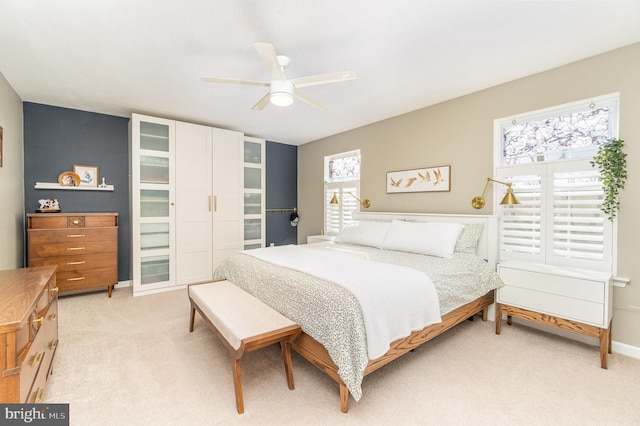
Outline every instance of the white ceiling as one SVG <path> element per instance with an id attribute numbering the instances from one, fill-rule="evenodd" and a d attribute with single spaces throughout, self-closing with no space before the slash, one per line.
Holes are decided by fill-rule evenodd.
<path id="1" fill-rule="evenodd" d="M 214 125 L 274 141 L 298 145 L 503 83 L 640 41 L 640 0 L 185 0 L 0 0 L 0 71 L 23 101 L 53 105 L 126 117 L 137 112 Z M 259 41 L 273 43 L 278 53 L 289 56 L 292 61 L 286 72 L 289 78 L 346 70 L 356 71 L 357 80 L 305 88 L 306 92 L 330 106 L 328 110 L 319 110 L 299 101 L 284 109 L 268 105 L 262 112 L 250 109 L 266 92 L 265 87 L 207 84 L 200 81 L 202 76 L 268 81 L 270 76 L 252 44 Z"/>

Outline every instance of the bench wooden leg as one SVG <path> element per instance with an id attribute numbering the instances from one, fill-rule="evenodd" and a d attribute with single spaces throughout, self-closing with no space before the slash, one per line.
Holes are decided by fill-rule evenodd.
<path id="1" fill-rule="evenodd" d="M 243 414 L 244 410 L 243 397 L 241 380 L 240 363 L 240 359 L 232 359 L 232 366 L 234 382 L 237 410 L 239 414 Z"/>
<path id="2" fill-rule="evenodd" d="M 281 341 L 280 344 L 282 351 L 288 387 L 290 390 L 294 390 L 295 386 L 293 372 L 292 362 L 291 358 L 290 345 L 289 341 Z"/>
<path id="3" fill-rule="evenodd" d="M 190 318 L 190 322 L 189 331 L 193 333 L 194 327 L 195 314 L 196 310 L 195 307 L 192 306 L 191 309 Z"/>

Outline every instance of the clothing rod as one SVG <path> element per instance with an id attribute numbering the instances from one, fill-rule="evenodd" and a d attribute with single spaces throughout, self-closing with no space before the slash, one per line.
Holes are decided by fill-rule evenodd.
<path id="1" fill-rule="evenodd" d="M 297 212 L 297 208 L 295 207 L 291 208 L 275 209 L 267 209 L 264 211 L 269 212 L 278 212 L 282 213 L 291 212 Z"/>

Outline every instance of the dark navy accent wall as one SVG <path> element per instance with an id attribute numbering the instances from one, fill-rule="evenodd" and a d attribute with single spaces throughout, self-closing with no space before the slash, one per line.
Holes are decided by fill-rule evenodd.
<path id="1" fill-rule="evenodd" d="M 117 212 L 119 216 L 119 237 L 118 280 L 123 281 L 131 279 L 131 238 L 129 208 L 129 190 L 128 167 L 129 152 L 128 143 L 128 118 L 107 115 L 25 102 L 23 106 L 24 118 L 24 158 L 25 212 L 34 212 L 39 206 L 38 199 L 59 199 L 61 212 Z M 43 190 L 33 188 L 36 182 L 56 182 L 60 173 L 66 171 L 73 171 L 73 164 L 99 166 L 99 180 L 105 176 L 106 183 L 115 186 L 114 192 L 106 191 Z"/>
<path id="2" fill-rule="evenodd" d="M 288 209 L 297 207 L 297 146 L 266 141 L 266 209 Z M 297 228 L 290 225 L 290 212 L 270 212 L 266 211 L 266 245 L 268 246 L 272 243 L 276 245 L 297 244 Z M 299 212 L 300 220 L 304 220 L 304 212 Z"/>

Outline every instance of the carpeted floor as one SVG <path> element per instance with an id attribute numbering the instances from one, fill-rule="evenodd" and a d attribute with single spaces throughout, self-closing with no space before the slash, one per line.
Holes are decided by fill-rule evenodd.
<path id="1" fill-rule="evenodd" d="M 59 343 L 53 369 L 44 398 L 44 403 L 69 403 L 71 425 L 319 425 L 333 424 L 400 425 L 640 425 L 640 361 L 617 354 L 610 355 L 608 371 L 600 368 L 598 348 L 518 325 L 504 326 L 501 336 L 495 335 L 493 322 L 467 321 L 364 379 L 362 400 L 350 399 L 348 414 L 340 413 L 338 385 L 294 352 L 293 359 L 296 390 L 288 391 L 280 350 L 276 345 L 246 355 L 242 363 L 245 414 L 239 416 L 236 411 L 230 361 L 227 350 L 198 316 L 194 333 L 188 333 L 189 307 L 186 289 L 134 298 L 130 288 L 115 289 L 111 300 L 104 292 L 60 297 L 59 303 Z"/>

